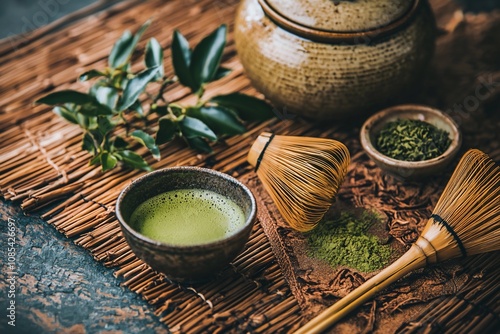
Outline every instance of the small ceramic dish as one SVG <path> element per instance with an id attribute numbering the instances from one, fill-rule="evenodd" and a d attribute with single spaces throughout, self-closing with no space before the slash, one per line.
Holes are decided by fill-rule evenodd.
<path id="1" fill-rule="evenodd" d="M 133 181 L 121 191 L 116 204 L 116 215 L 124 235 L 130 247 L 135 254 L 153 269 L 163 273 L 171 280 L 178 282 L 191 283 L 209 280 L 226 267 L 244 248 L 249 238 L 256 216 L 256 203 L 253 195 L 247 187 L 234 178 L 226 174 L 209 169 L 194 167 L 171 167 L 149 173 Z M 148 238 L 134 229 L 130 223 L 132 214 L 139 205 L 148 199 L 167 192 L 186 189 L 194 189 L 209 190 L 230 199 L 242 209 L 245 220 L 243 226 L 233 234 L 211 242 L 198 244 L 188 245 L 169 244 Z M 201 222 L 192 221 L 192 224 L 201 224 Z"/>
<path id="2" fill-rule="evenodd" d="M 368 156 L 383 170 L 397 177 L 404 179 L 417 179 L 432 175 L 436 175 L 441 171 L 451 162 L 458 152 L 461 146 L 462 138 L 459 128 L 452 118 L 438 110 L 428 106 L 407 104 L 395 106 L 383 110 L 375 114 L 366 120 L 361 129 L 360 136 L 361 144 Z M 448 132 L 451 143 L 445 152 L 439 156 L 431 159 L 420 161 L 404 161 L 391 158 L 383 154 L 376 149 L 375 140 L 376 136 L 383 127 L 389 122 L 395 121 L 399 119 L 408 119 L 424 121 L 433 125 L 438 128 Z"/>

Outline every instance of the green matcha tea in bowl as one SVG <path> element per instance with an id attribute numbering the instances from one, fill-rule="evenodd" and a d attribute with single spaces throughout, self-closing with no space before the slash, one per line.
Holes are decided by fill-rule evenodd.
<path id="1" fill-rule="evenodd" d="M 155 270 L 164 273 L 170 280 L 189 283 L 204 281 L 213 277 L 222 270 L 243 250 L 251 232 L 256 214 L 255 198 L 247 187 L 229 175 L 208 169 L 195 167 L 172 167 L 149 173 L 135 180 L 120 193 L 116 206 L 116 214 L 125 237 L 133 252 L 141 259 Z"/>

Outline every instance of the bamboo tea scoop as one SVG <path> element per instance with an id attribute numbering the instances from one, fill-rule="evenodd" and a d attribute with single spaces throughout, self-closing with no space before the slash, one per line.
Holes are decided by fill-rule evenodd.
<path id="1" fill-rule="evenodd" d="M 354 290 L 345 297 L 321 313 L 294 333 L 320 333 L 374 296 L 389 285 L 413 270 L 435 263 L 458 257 L 463 257 L 493 251 L 500 249 L 500 167 L 493 162 L 486 154 L 475 149 L 465 153 L 455 170 L 437 204 L 420 237 L 403 256 L 381 272 Z"/>

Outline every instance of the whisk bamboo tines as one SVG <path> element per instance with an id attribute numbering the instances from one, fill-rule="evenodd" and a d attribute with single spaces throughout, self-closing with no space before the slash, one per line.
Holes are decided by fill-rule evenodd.
<path id="1" fill-rule="evenodd" d="M 345 145 L 335 140 L 322 138 L 294 136 L 282 136 L 264 132 L 255 141 L 248 154 L 248 161 L 255 169 L 256 173 L 286 222 L 294 229 L 303 232 L 308 231 L 315 227 L 332 204 L 339 188 L 345 177 L 350 160 L 349 152 Z"/>
<path id="2" fill-rule="evenodd" d="M 453 258 L 493 251 L 500 250 L 500 168 L 485 153 L 474 149 L 465 153 L 451 177 L 421 235 L 411 248 L 399 259 L 388 267 L 353 291 L 302 327 L 295 333 L 319 333 L 323 331 L 392 283 L 413 270 L 423 267 L 429 264 L 439 262 Z"/>

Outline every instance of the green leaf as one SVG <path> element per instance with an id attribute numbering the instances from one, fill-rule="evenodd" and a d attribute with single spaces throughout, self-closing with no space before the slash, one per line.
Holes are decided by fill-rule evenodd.
<path id="1" fill-rule="evenodd" d="M 204 137 L 209 139 L 213 141 L 217 140 L 217 137 L 213 131 L 204 123 L 202 121 L 192 117 L 185 116 L 179 124 L 182 132 L 185 137 L 189 138 L 200 137 Z"/>
<path id="2" fill-rule="evenodd" d="M 210 153 L 213 151 L 209 144 L 206 141 L 199 137 L 195 137 L 191 138 L 185 138 L 188 144 L 191 148 L 195 149 L 200 152 L 206 153 Z"/>
<path id="3" fill-rule="evenodd" d="M 128 61 L 129 57 L 133 51 L 133 37 L 130 31 L 126 30 L 119 39 L 115 42 L 111 51 L 108 59 L 108 63 L 111 68 L 116 68 L 122 65 Z"/>
<path id="4" fill-rule="evenodd" d="M 87 116 L 81 113 L 78 113 L 78 115 L 79 121 L 82 126 L 83 127 L 88 130 L 95 130 L 98 128 L 97 117 L 95 116 Z"/>
<path id="5" fill-rule="evenodd" d="M 156 134 L 156 139 L 155 141 L 157 145 L 160 145 L 170 141 L 174 138 L 178 131 L 177 125 L 171 119 L 164 117 L 163 117 L 159 119 L 159 128 Z"/>
<path id="6" fill-rule="evenodd" d="M 194 87 L 197 86 L 193 84 L 189 68 L 191 61 L 191 52 L 188 41 L 185 38 L 178 30 L 174 30 L 172 43 L 171 47 L 173 67 L 176 75 L 181 83 L 185 86 L 190 87 L 194 92 L 200 87 Z"/>
<path id="7" fill-rule="evenodd" d="M 97 128 L 100 133 L 104 136 L 108 133 L 113 130 L 114 126 L 111 122 L 109 118 L 104 116 L 99 116 L 97 120 L 97 124 L 98 126 Z"/>
<path id="8" fill-rule="evenodd" d="M 79 124 L 76 114 L 67 108 L 63 106 L 56 106 L 53 108 L 53 112 L 59 116 L 62 117 L 71 123 L 75 124 Z"/>
<path id="9" fill-rule="evenodd" d="M 79 78 L 80 81 L 85 81 L 89 80 L 93 78 L 105 76 L 105 73 L 99 71 L 94 69 L 92 69 L 80 75 Z"/>
<path id="10" fill-rule="evenodd" d="M 92 137 L 89 132 L 85 132 L 82 139 L 82 149 L 88 151 L 90 154 L 94 155 L 96 154 L 96 150 L 94 142 Z"/>
<path id="11" fill-rule="evenodd" d="M 135 111 L 141 118 L 145 116 L 145 113 L 143 108 L 139 100 L 137 100 L 128 108 Z"/>
<path id="12" fill-rule="evenodd" d="M 226 76 L 232 72 L 232 69 L 227 68 L 223 67 L 219 67 L 216 72 L 212 81 L 215 81 L 220 79 Z"/>
<path id="13" fill-rule="evenodd" d="M 91 103 L 95 101 L 94 97 L 90 95 L 76 91 L 72 90 L 63 90 L 61 91 L 53 92 L 35 101 L 35 103 L 41 103 L 49 105 L 54 105 L 68 103 L 72 103 L 80 105 L 87 103 Z"/>
<path id="14" fill-rule="evenodd" d="M 102 144 L 104 140 L 104 136 L 100 130 L 96 129 L 95 130 L 91 130 L 89 131 L 92 136 L 97 144 L 98 146 Z"/>
<path id="15" fill-rule="evenodd" d="M 152 154 L 154 158 L 158 160 L 161 158 L 159 149 L 155 142 L 154 138 L 145 132 L 141 130 L 135 130 L 129 135 L 144 146 L 148 148 Z"/>
<path id="16" fill-rule="evenodd" d="M 100 164 L 101 159 L 101 155 L 103 154 L 99 153 L 90 160 L 89 165 L 96 165 Z"/>
<path id="17" fill-rule="evenodd" d="M 139 41 L 144 33 L 148 28 L 151 24 L 152 21 L 150 20 L 148 20 L 140 27 L 134 36 L 134 44 L 135 42 L 134 48 L 135 50 L 135 46 Z"/>
<path id="18" fill-rule="evenodd" d="M 221 26 L 205 38 L 194 48 L 191 59 L 190 68 L 191 77 L 195 87 L 199 88 L 204 83 L 212 81 L 219 67 L 226 42 L 226 33 L 227 29 L 226 25 L 221 25 Z"/>
<path id="19" fill-rule="evenodd" d="M 108 170 L 113 169 L 116 165 L 118 161 L 116 157 L 111 154 L 107 152 L 103 152 L 100 157 L 101 167 L 102 165 L 102 171 L 104 172 Z"/>
<path id="20" fill-rule="evenodd" d="M 113 141 L 113 147 L 117 149 L 124 149 L 128 147 L 129 145 L 127 141 L 122 137 L 120 136 L 116 136 Z"/>
<path id="21" fill-rule="evenodd" d="M 76 115 L 78 122 L 81 127 L 85 129 L 88 129 L 89 123 L 89 117 L 86 116 L 81 113 L 78 112 Z"/>
<path id="22" fill-rule="evenodd" d="M 123 162 L 126 165 L 133 168 L 140 169 L 148 171 L 151 171 L 152 169 L 143 158 L 139 155 L 129 150 L 125 150 L 115 153 Z"/>
<path id="23" fill-rule="evenodd" d="M 211 102 L 233 109 L 237 112 L 239 117 L 244 120 L 253 121 L 262 121 L 273 117 L 274 115 L 272 106 L 263 100 L 259 99 L 255 97 L 240 93 L 233 93 L 226 95 L 214 96 L 210 101 Z"/>
<path id="24" fill-rule="evenodd" d="M 101 87 L 109 87 L 110 85 L 109 80 L 104 78 L 102 78 L 98 80 L 90 87 L 89 91 L 89 95 L 91 95 L 95 97 L 97 93 L 97 90 Z"/>
<path id="25" fill-rule="evenodd" d="M 159 70 L 159 67 L 155 67 L 153 68 L 149 68 L 141 72 L 133 78 L 129 80 L 123 92 L 122 97 L 118 105 L 117 110 L 121 111 L 125 110 L 135 103 L 139 96 L 145 89 L 148 83 L 153 80 L 156 74 Z"/>
<path id="26" fill-rule="evenodd" d="M 152 111 L 161 116 L 165 116 L 168 112 L 168 110 L 167 106 L 161 105 L 163 106 L 156 106 L 156 108 L 152 109 L 154 110 Z"/>
<path id="27" fill-rule="evenodd" d="M 164 76 L 163 57 L 163 50 L 159 42 L 155 38 L 151 38 L 148 43 L 146 47 L 145 56 L 145 63 L 147 68 L 159 67 L 159 70 L 155 76 L 155 80 L 159 80 Z"/>
<path id="28" fill-rule="evenodd" d="M 81 105 L 81 108 L 79 109 L 80 113 L 86 116 L 110 115 L 113 113 L 111 109 L 107 106 L 100 103 L 96 100 L 95 101 Z"/>
<path id="29" fill-rule="evenodd" d="M 49 94 L 34 102 L 37 103 L 41 103 L 49 105 L 55 105 L 68 103 L 72 103 L 81 106 L 80 112 L 88 116 L 105 115 L 112 114 L 112 110 L 107 106 L 100 103 L 97 100 L 94 96 L 76 91 L 72 90 L 64 90 Z"/>
<path id="30" fill-rule="evenodd" d="M 116 103 L 118 99 L 118 92 L 115 88 L 103 86 L 101 86 L 96 88 L 95 93 L 95 97 L 98 102 L 109 107 L 110 109 L 114 109 L 116 105 Z"/>
<path id="31" fill-rule="evenodd" d="M 141 26 L 135 35 L 132 35 L 128 30 L 124 32 L 120 39 L 115 42 L 110 54 L 108 61 L 110 68 L 118 68 L 125 65 L 129 60 L 136 48 L 137 44 L 145 30 L 148 28 L 151 22 L 147 21 L 146 23 Z"/>
<path id="32" fill-rule="evenodd" d="M 187 114 L 191 116 L 195 117 L 199 119 L 209 126 L 215 133 L 220 134 L 225 134 L 232 135 L 245 133 L 246 129 L 241 123 L 234 115 L 232 111 L 225 108 L 221 106 L 210 106 L 208 107 L 202 107 L 198 109 L 189 109 Z"/>

